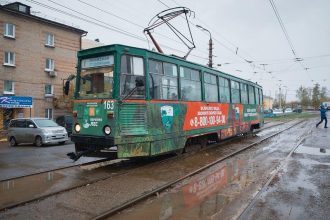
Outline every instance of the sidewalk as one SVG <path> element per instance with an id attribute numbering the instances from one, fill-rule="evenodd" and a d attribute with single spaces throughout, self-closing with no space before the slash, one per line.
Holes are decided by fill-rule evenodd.
<path id="1" fill-rule="evenodd" d="M 299 147 L 295 151 L 269 185 L 265 191 L 261 193 L 257 200 L 244 217 L 242 219 L 297 219 L 301 220 L 306 219 L 329 219 L 330 213 L 330 128 L 326 129 L 321 126 L 318 128 L 313 128 L 311 134 L 307 136 Z"/>

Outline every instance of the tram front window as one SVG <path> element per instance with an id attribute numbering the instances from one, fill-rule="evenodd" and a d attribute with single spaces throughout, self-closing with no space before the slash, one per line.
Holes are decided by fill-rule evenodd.
<path id="1" fill-rule="evenodd" d="M 79 97 L 84 98 L 113 98 L 113 66 L 109 67 L 95 68 L 87 69 L 83 69 L 81 72 L 80 86 Z"/>

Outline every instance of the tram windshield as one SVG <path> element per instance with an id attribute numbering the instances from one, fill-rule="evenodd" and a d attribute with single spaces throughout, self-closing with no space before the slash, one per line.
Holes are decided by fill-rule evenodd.
<path id="1" fill-rule="evenodd" d="M 104 56 L 102 57 L 87 59 L 82 60 L 82 66 L 80 76 L 80 82 L 79 97 L 84 98 L 113 98 L 113 73 L 114 69 L 113 60 L 113 56 Z"/>

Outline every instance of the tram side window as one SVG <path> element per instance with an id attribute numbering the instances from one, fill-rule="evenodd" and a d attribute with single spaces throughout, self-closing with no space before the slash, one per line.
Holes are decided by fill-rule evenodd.
<path id="1" fill-rule="evenodd" d="M 263 105 L 263 90 L 261 89 L 259 89 L 260 100 L 260 104 Z"/>
<path id="2" fill-rule="evenodd" d="M 241 100 L 242 104 L 248 104 L 248 88 L 246 84 L 242 83 L 241 84 Z"/>
<path id="3" fill-rule="evenodd" d="M 177 66 L 173 64 L 167 63 L 163 63 L 164 76 L 162 82 L 162 89 L 163 99 L 170 100 L 178 100 L 178 81 Z"/>
<path id="4" fill-rule="evenodd" d="M 220 102 L 226 103 L 230 103 L 230 93 L 229 80 L 221 77 L 219 77 L 219 81 L 220 97 Z"/>
<path id="5" fill-rule="evenodd" d="M 217 81 L 217 77 L 214 75 L 208 73 L 204 73 L 204 78 L 205 96 L 205 101 L 214 102 L 218 102 L 218 98 Z"/>
<path id="6" fill-rule="evenodd" d="M 149 89 L 150 97 L 153 99 L 160 99 L 162 98 L 161 91 L 161 85 L 163 73 L 163 69 L 162 62 L 155 61 L 153 60 L 149 60 L 148 65 L 149 63 Z"/>
<path id="7" fill-rule="evenodd" d="M 255 104 L 255 100 L 254 87 L 249 85 L 248 87 L 249 93 L 249 104 Z"/>
<path id="8" fill-rule="evenodd" d="M 232 103 L 240 103 L 240 92 L 239 83 L 235 81 L 231 81 L 231 91 Z"/>
<path id="9" fill-rule="evenodd" d="M 175 100 L 179 99 L 178 98 L 178 88 L 177 69 L 176 65 L 168 63 L 161 63 L 163 62 L 153 60 L 149 60 L 149 90 L 150 96 L 152 99 Z"/>
<path id="10" fill-rule="evenodd" d="M 255 92 L 256 100 L 256 104 L 259 105 L 260 103 L 259 89 L 255 87 Z"/>
<path id="11" fill-rule="evenodd" d="M 184 67 L 180 67 L 181 88 L 181 98 L 182 100 L 193 101 L 201 101 L 201 87 L 200 72 L 196 70 Z"/>
<path id="12" fill-rule="evenodd" d="M 143 58 L 134 56 L 127 55 L 123 55 L 121 58 L 121 66 L 120 87 L 120 91 L 121 97 L 125 97 L 128 99 L 136 98 L 141 99 L 141 98 L 145 98 L 145 82 L 144 71 Z M 129 97 L 126 97 L 129 93 Z"/>

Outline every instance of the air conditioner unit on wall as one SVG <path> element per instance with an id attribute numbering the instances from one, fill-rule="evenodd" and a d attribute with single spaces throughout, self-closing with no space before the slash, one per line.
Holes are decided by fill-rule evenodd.
<path id="1" fill-rule="evenodd" d="M 57 76 L 57 72 L 55 71 L 48 71 L 49 76 L 52 77 L 56 77 Z"/>

